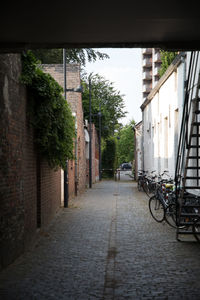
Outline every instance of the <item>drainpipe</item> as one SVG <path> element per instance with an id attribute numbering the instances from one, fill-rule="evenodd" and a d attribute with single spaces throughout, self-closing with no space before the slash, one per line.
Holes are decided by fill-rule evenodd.
<path id="1" fill-rule="evenodd" d="M 64 171 L 64 207 L 68 207 L 68 200 L 69 196 L 68 191 L 68 162 L 66 159 L 66 169 Z M 67 95 L 66 91 L 67 87 L 66 78 L 66 49 L 63 49 L 63 62 L 64 78 L 64 97 L 67 101 Z"/>
<path id="2" fill-rule="evenodd" d="M 92 188 L 92 121 L 91 117 L 92 119 L 91 112 L 91 73 L 89 76 L 89 134 L 90 138 L 89 145 L 89 188 Z"/>
<path id="3" fill-rule="evenodd" d="M 102 179 L 101 168 L 101 102 L 99 105 L 99 181 L 103 180 Z"/>
<path id="4" fill-rule="evenodd" d="M 75 196 L 77 196 L 78 192 L 78 150 L 77 135 L 77 122 L 76 115 L 74 112 L 75 120 Z"/>
<path id="5" fill-rule="evenodd" d="M 78 170 L 77 155 L 77 139 L 76 137 L 75 144 L 75 196 L 79 195 L 78 194 Z"/>
<path id="6" fill-rule="evenodd" d="M 142 110 L 142 168 L 144 171 L 144 110 Z"/>

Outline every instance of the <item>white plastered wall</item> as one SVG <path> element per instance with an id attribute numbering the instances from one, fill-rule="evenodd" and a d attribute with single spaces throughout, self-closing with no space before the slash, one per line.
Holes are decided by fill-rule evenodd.
<path id="1" fill-rule="evenodd" d="M 143 114 L 144 129 L 143 133 L 144 161 L 144 169 L 150 171 L 156 170 L 157 175 L 161 173 L 165 170 L 169 170 L 169 174 L 173 179 L 175 171 L 176 158 L 178 143 L 178 138 L 181 122 L 182 108 L 184 97 L 184 91 L 185 69 L 184 62 L 180 62 L 178 66 L 170 75 L 157 91 L 151 100 L 144 109 Z"/>

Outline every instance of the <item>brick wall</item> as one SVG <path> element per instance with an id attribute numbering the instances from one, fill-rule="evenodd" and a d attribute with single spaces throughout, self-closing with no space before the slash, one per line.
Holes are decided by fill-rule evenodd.
<path id="1" fill-rule="evenodd" d="M 77 194 L 82 193 L 86 186 L 86 167 L 85 146 L 84 123 L 83 115 L 82 102 L 82 98 L 81 93 L 73 92 L 67 92 L 67 100 L 71 108 L 72 112 L 76 115 L 77 129 L 77 133 L 76 138 L 74 142 L 74 154 L 77 153 L 77 161 L 69 161 L 68 166 L 68 178 L 69 184 L 68 188 L 69 192 L 69 200 L 75 196 L 76 192 L 76 185 L 77 187 Z M 76 88 L 80 86 L 81 83 L 80 78 L 80 64 L 67 64 L 66 67 L 67 79 L 67 83 L 66 85 L 68 89 Z M 64 88 L 64 83 L 63 64 L 46 64 L 42 66 L 44 72 L 48 73 Z"/>
<path id="2" fill-rule="evenodd" d="M 99 146 L 98 135 L 94 124 L 92 124 L 92 183 L 94 183 L 98 181 L 99 179 Z M 87 164 L 86 179 L 87 186 L 89 186 L 89 159 L 86 160 Z M 88 127 L 88 132 L 89 130 L 89 125 Z"/>
<path id="3" fill-rule="evenodd" d="M 99 178 L 99 148 L 98 150 L 99 145 L 97 132 L 94 124 L 93 123 L 92 130 L 92 179 L 94 184 Z"/>
<path id="4" fill-rule="evenodd" d="M 0 144 L 0 221 L 0 239 L 1 265 L 5 265 L 11 262 L 13 258 L 19 255 L 23 249 L 24 233 L 24 193 L 25 183 L 23 173 L 23 145 L 22 141 L 24 134 L 23 130 L 25 121 L 25 114 L 24 110 L 25 106 L 25 91 L 19 84 L 19 76 L 21 68 L 20 59 L 20 55 L 0 55 L 0 111 L 1 115 L 0 120 Z"/>
<path id="5" fill-rule="evenodd" d="M 68 160 L 68 186 L 69 200 L 73 199 L 75 196 L 75 162 L 74 160 L 70 160 L 69 162 Z"/>
<path id="6" fill-rule="evenodd" d="M 77 151 L 78 155 L 77 156 L 77 164 L 78 184 L 78 193 L 82 193 L 85 189 L 86 185 L 86 160 L 85 145 L 85 141 L 84 122 L 82 106 L 82 101 L 81 96 L 82 95 L 78 94 L 79 98 L 79 100 L 77 104 L 77 114 L 76 112 L 77 120 Z"/>
<path id="7" fill-rule="evenodd" d="M 60 206 L 61 189 L 60 186 L 60 170 L 56 173 L 49 168 L 46 162 L 42 161 L 41 165 L 37 165 L 37 152 L 34 143 L 34 135 L 33 130 L 29 125 L 27 118 L 27 100 L 26 89 L 21 85 L 19 80 L 21 72 L 21 60 L 20 55 L 12 54 L 2 54 L 0 57 L 0 150 L 0 268 L 4 267 L 14 261 L 24 250 L 30 243 L 35 235 L 38 224 L 38 220 L 37 216 L 39 211 L 41 212 L 40 218 L 41 222 L 41 227 L 48 225 L 50 221 L 58 210 Z M 40 174 L 40 179 L 37 175 Z"/>
<path id="8" fill-rule="evenodd" d="M 95 130 L 95 178 L 97 182 L 99 179 L 99 140 L 98 135 L 96 129 Z"/>
<path id="9" fill-rule="evenodd" d="M 56 171 L 51 170 L 48 165 L 47 161 L 42 160 L 40 165 L 41 171 L 41 225 L 44 226 L 50 223 L 55 215 L 58 211 L 60 207 L 61 202 L 61 184 L 60 186 L 61 180 L 61 172 L 60 170 Z"/>

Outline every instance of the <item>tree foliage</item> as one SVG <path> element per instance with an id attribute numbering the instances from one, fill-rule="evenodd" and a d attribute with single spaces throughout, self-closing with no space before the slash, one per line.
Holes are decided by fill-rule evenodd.
<path id="1" fill-rule="evenodd" d="M 135 121 L 133 120 L 127 125 L 123 126 L 123 128 L 118 132 L 116 134 L 119 138 L 117 144 L 117 156 L 118 166 L 123 163 L 126 162 L 132 162 L 134 158 L 134 136 L 133 127 L 135 123 Z"/>
<path id="2" fill-rule="evenodd" d="M 105 146 L 103 151 L 102 152 L 102 169 L 104 169 L 103 175 L 106 177 L 113 177 L 114 175 L 115 164 L 116 154 L 116 141 L 114 137 L 109 137 L 105 142 Z"/>
<path id="3" fill-rule="evenodd" d="M 162 76 L 165 72 L 176 56 L 177 54 L 177 52 L 172 52 L 160 50 L 162 51 L 160 51 L 161 55 L 161 67 L 159 71 L 159 75 Z"/>
<path id="4" fill-rule="evenodd" d="M 51 167 L 54 168 L 61 167 L 65 170 L 66 164 L 66 159 L 73 159 L 73 141 L 75 130 L 74 120 L 72 113 L 68 104 L 62 95 L 63 89 L 50 75 L 43 72 L 38 66 L 38 62 L 30 50 L 29 52 L 23 54 L 22 59 L 23 65 L 23 69 L 21 78 L 21 82 L 27 86 L 28 92 L 28 111 L 30 118 L 30 122 L 35 130 L 35 141 L 40 155 L 46 159 Z"/>
<path id="5" fill-rule="evenodd" d="M 90 78 L 91 80 L 91 104 L 92 120 L 95 124 L 98 131 L 99 127 L 99 113 L 101 109 L 101 117 L 102 137 L 106 138 L 107 137 L 114 134 L 115 127 L 119 124 L 119 120 L 124 117 L 125 117 L 126 113 L 124 110 L 125 104 L 124 105 L 123 95 L 120 95 L 120 93 L 114 89 L 113 84 L 107 80 L 103 77 L 97 74 L 91 74 Z M 89 120 L 89 85 L 88 78 L 85 74 L 82 81 L 83 91 L 82 97 L 84 112 L 84 118 Z"/>
<path id="6" fill-rule="evenodd" d="M 102 60 L 110 57 L 105 53 L 100 52 L 91 48 L 72 48 L 70 49 L 66 49 L 66 62 L 69 63 L 79 63 L 83 66 L 85 66 L 87 59 L 89 62 L 93 62 L 98 59 Z M 37 50 L 33 50 L 34 55 L 44 64 L 62 64 L 63 62 L 63 49 L 35 49 Z"/>

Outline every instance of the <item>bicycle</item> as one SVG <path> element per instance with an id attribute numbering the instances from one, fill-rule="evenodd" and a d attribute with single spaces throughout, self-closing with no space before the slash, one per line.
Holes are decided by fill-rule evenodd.
<path id="1" fill-rule="evenodd" d="M 176 228 L 176 199 L 175 194 L 173 190 L 174 188 L 174 184 L 173 184 L 171 179 L 160 179 L 157 183 L 156 187 L 156 191 L 154 195 L 149 199 L 149 209 L 152 216 L 157 222 L 163 222 L 164 220 L 172 227 Z M 165 174 L 163 172 L 163 174 L 161 176 Z"/>
<path id="2" fill-rule="evenodd" d="M 151 175 L 148 175 L 148 171 L 141 170 L 139 171 L 138 180 L 138 190 L 141 191 L 143 190 L 149 198 L 154 191 L 155 191 L 156 183 L 155 181 L 156 175 L 153 176 L 154 171 L 151 172 Z"/>
<path id="3" fill-rule="evenodd" d="M 154 174 L 152 174 L 156 171 L 151 171 L 151 174 L 146 176 L 146 183 L 145 188 L 146 192 L 149 197 L 153 194 L 155 193 L 156 189 L 156 180 L 157 176 Z"/>
<path id="4" fill-rule="evenodd" d="M 197 241 L 200 242 L 200 216 L 197 218 L 196 219 L 193 224 L 192 229 L 193 234 Z"/>
<path id="5" fill-rule="evenodd" d="M 138 191 L 142 191 L 142 188 L 144 183 L 145 177 L 146 176 L 145 173 L 147 173 L 143 170 L 139 170 L 138 173 L 138 179 L 137 183 Z"/>

